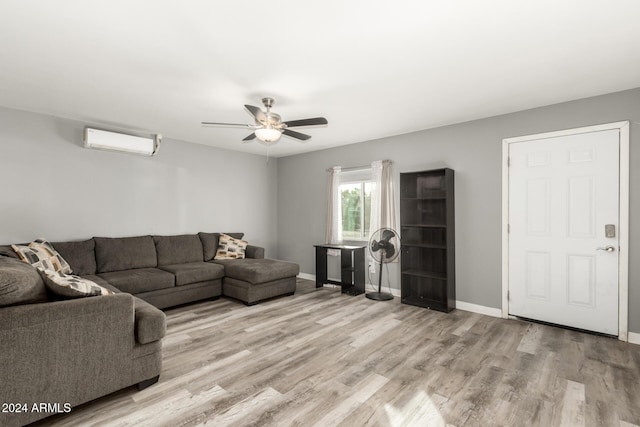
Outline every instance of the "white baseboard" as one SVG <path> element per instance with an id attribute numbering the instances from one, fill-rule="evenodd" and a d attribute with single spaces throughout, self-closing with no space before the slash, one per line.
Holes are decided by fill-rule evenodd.
<path id="1" fill-rule="evenodd" d="M 316 280 L 316 276 L 313 274 L 304 273 L 300 273 L 296 276 L 299 278 L 314 281 Z"/>
<path id="2" fill-rule="evenodd" d="M 456 308 L 462 310 L 489 316 L 501 318 L 502 316 L 502 310 L 497 308 L 488 307 L 480 305 L 469 303 L 462 301 L 456 301 Z"/>
<path id="3" fill-rule="evenodd" d="M 636 344 L 640 345 L 640 333 L 636 333 L 630 332 L 628 334 L 628 342 L 632 344 Z"/>
<path id="4" fill-rule="evenodd" d="M 502 317 L 502 313 L 501 309 L 493 308 L 465 302 L 461 301 L 456 301 L 456 308 L 462 310 L 499 318 Z M 391 288 L 387 287 L 383 287 L 383 291 L 386 292 L 390 291 L 393 296 L 399 298 L 401 295 L 400 289 Z M 315 281 L 317 277 L 313 274 L 305 273 L 299 273 L 297 277 L 308 280 Z M 365 287 L 367 292 L 371 291 L 372 287 L 367 283 Z M 637 339 L 640 345 L 640 334 L 636 334 Z M 631 341 L 631 332 L 630 335 L 630 343 Z"/>
<path id="5" fill-rule="evenodd" d="M 314 281 L 316 280 L 316 276 L 314 274 L 304 273 L 299 273 L 297 277 L 303 279 Z M 390 291 L 391 294 L 396 297 L 400 297 L 400 291 L 399 289 L 391 288 Z M 369 284 L 365 284 L 365 288 L 366 292 L 372 291 L 373 289 Z M 389 291 L 389 287 L 387 287 L 383 286 L 383 292 L 387 292 Z"/>

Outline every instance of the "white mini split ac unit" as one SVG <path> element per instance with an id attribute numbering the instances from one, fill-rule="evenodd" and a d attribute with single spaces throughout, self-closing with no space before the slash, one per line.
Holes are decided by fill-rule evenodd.
<path id="1" fill-rule="evenodd" d="M 162 136 L 158 134 L 151 137 L 142 137 L 102 130 L 86 127 L 84 133 L 84 146 L 87 148 L 117 151 L 152 156 L 156 154 L 159 148 L 161 142 Z"/>

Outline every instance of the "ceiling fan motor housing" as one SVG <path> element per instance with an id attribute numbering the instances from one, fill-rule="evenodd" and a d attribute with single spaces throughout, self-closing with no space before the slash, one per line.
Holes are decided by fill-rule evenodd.
<path id="1" fill-rule="evenodd" d="M 281 124 L 281 116 L 275 113 L 270 112 L 266 112 L 268 113 L 265 113 L 266 121 L 267 123 L 262 124 L 268 127 L 275 127 Z M 261 123 L 256 120 L 257 123 L 261 124 Z M 284 124 L 283 127 L 285 126 Z"/>

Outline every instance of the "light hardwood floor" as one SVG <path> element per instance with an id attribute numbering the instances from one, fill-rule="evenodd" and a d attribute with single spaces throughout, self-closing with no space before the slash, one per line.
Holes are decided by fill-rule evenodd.
<path id="1" fill-rule="evenodd" d="M 499 319 L 458 310 L 446 314 L 401 304 L 397 298 L 389 302 L 375 302 L 360 296 L 341 295 L 338 288 L 315 289 L 313 282 L 299 279 L 297 294 L 248 307 L 224 298 L 167 310 L 168 330 L 164 343 L 164 364 L 159 383 L 140 392 L 132 387 L 74 409 L 70 414 L 52 417 L 37 425 L 162 426 L 226 425 L 249 426 L 445 426 L 621 426 L 640 425 L 640 347 L 608 338 L 538 324 Z"/>

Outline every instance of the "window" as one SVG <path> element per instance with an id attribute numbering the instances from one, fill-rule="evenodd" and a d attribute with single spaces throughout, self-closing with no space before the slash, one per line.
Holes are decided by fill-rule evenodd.
<path id="1" fill-rule="evenodd" d="M 344 171 L 341 175 L 339 188 L 341 199 L 342 212 L 341 217 L 342 235 L 344 240 L 364 241 L 368 240 L 370 228 L 371 204 L 371 196 L 373 185 L 371 178 L 371 169 L 367 169 L 352 171 Z"/>

